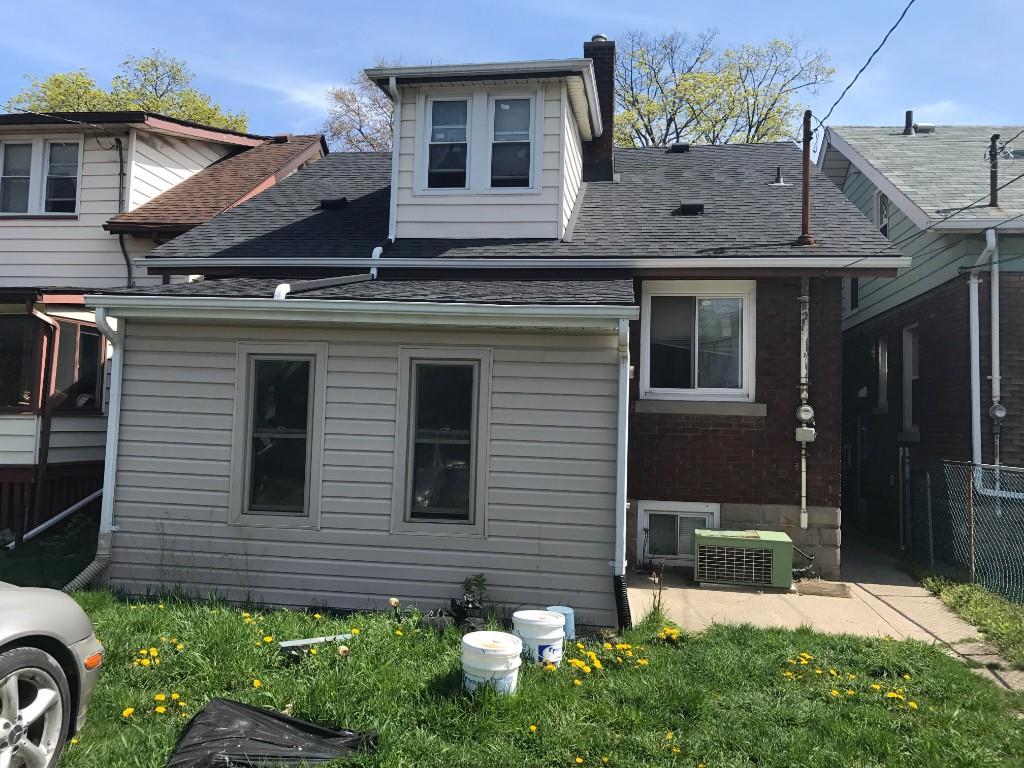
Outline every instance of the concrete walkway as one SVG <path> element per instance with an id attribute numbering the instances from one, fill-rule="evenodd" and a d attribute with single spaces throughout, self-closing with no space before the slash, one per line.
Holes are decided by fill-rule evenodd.
<path id="1" fill-rule="evenodd" d="M 910 576 L 899 569 L 893 559 L 884 553 L 863 546 L 843 544 L 842 582 L 807 581 L 800 584 L 796 592 L 784 593 L 760 592 L 738 588 L 696 587 L 686 575 L 666 573 L 661 591 L 663 607 L 671 620 L 688 630 L 698 631 L 713 623 L 749 623 L 756 626 L 794 628 L 807 625 L 816 631 L 911 639 L 939 645 L 955 656 L 985 665 L 978 672 L 1004 687 L 1024 690 L 1024 672 L 1010 670 L 991 647 L 982 641 L 976 628 L 955 616 L 935 597 Z M 630 578 L 629 601 L 633 616 L 642 616 L 649 610 L 658 593 L 658 584 L 649 575 L 635 574 Z"/>

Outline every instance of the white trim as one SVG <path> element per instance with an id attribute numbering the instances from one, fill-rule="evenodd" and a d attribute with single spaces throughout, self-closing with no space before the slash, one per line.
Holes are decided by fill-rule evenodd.
<path id="1" fill-rule="evenodd" d="M 720 527 L 720 502 L 692 502 L 641 500 L 637 502 L 638 511 L 637 522 L 637 563 L 643 563 L 658 560 L 670 561 L 673 565 L 693 565 L 693 555 L 659 556 L 650 556 L 646 550 L 646 539 L 645 532 L 649 527 L 650 513 L 675 515 L 681 517 L 703 517 L 707 523 L 704 527 L 716 529 Z"/>
<path id="2" fill-rule="evenodd" d="M 324 343 L 305 344 L 289 342 L 237 342 L 236 347 L 235 366 L 235 389 L 230 470 L 229 511 L 229 524 L 239 526 L 306 528 L 319 529 L 321 508 L 326 379 L 328 345 Z M 253 364 L 256 359 L 272 357 L 309 360 L 312 365 L 309 396 L 310 400 L 306 441 L 306 503 L 304 513 L 247 512 L 251 433 L 251 399 L 253 392 Z"/>
<path id="3" fill-rule="evenodd" d="M 396 80 L 392 77 L 389 81 L 388 90 L 394 104 L 392 119 L 392 153 L 391 188 L 392 192 L 389 196 L 389 216 L 388 239 L 393 242 L 396 238 L 398 198 L 397 191 L 399 187 L 399 163 L 401 152 L 401 137 L 402 103 L 401 92 L 397 87 Z"/>
<path id="4" fill-rule="evenodd" d="M 640 310 L 635 305 L 507 305 L 411 302 L 320 300 L 296 299 L 199 297 L 173 296 L 85 295 L 87 306 L 108 308 L 119 317 L 177 318 L 191 320 L 226 319 L 244 319 L 248 321 L 336 323 L 354 325 L 407 325 L 594 330 L 615 331 L 619 319 L 638 319 Z"/>
<path id="5" fill-rule="evenodd" d="M 208 257 L 204 258 L 140 257 L 134 260 L 136 265 L 142 268 L 278 267 L 296 268 L 311 267 L 347 268 L 371 266 L 405 268 L 457 269 L 648 269 L 680 268 L 691 269 L 750 269 L 754 268 L 808 270 L 894 270 L 911 266 L 911 258 L 906 256 L 879 256 L 861 257 L 851 255 L 831 257 L 712 257 L 690 258 L 685 257 L 588 259 L 584 258 L 427 258 L 386 257 L 376 261 L 368 258 L 306 258 L 299 256 L 254 258 Z"/>
<path id="6" fill-rule="evenodd" d="M 33 217 L 58 219 L 78 216 L 81 212 L 81 203 L 82 183 L 85 149 L 85 137 L 83 133 L 57 133 L 40 135 L 34 134 L 20 134 L 0 135 L 0 162 L 2 164 L 3 146 L 7 144 L 31 144 L 28 201 L 27 211 L 22 212 L 0 212 L 0 219 L 9 218 Z M 75 196 L 75 209 L 71 212 L 49 212 L 45 210 L 46 194 L 46 177 L 49 161 L 49 146 L 53 143 L 76 144 L 78 148 L 77 157 L 77 170 Z"/>
<path id="7" fill-rule="evenodd" d="M 620 320 L 618 335 L 618 390 L 616 444 L 616 489 L 615 512 L 615 540 L 612 564 L 614 577 L 626 575 L 627 559 L 626 547 L 628 474 L 630 362 L 629 343 L 629 321 Z"/>
<path id="8" fill-rule="evenodd" d="M 489 471 L 492 349 L 440 346 L 436 347 L 400 347 L 397 408 L 396 413 L 391 533 L 487 538 L 488 481 Z M 470 520 L 464 523 L 435 520 L 409 520 L 407 502 L 412 466 L 412 442 L 410 438 L 415 394 L 413 366 L 423 363 L 470 363 L 474 365 L 473 441 L 471 445 L 473 456 Z"/>
<path id="9" fill-rule="evenodd" d="M 644 282 L 641 308 L 641 365 L 640 398 L 645 399 L 732 401 L 753 402 L 755 397 L 756 325 L 756 281 L 750 280 L 722 281 L 688 280 L 657 280 Z M 699 298 L 739 298 L 743 300 L 741 339 L 741 375 L 743 386 L 739 388 L 706 388 L 684 389 L 655 388 L 650 386 L 650 308 L 652 296 L 693 296 Z M 696 344 L 697 328 L 695 324 L 694 339 Z"/>

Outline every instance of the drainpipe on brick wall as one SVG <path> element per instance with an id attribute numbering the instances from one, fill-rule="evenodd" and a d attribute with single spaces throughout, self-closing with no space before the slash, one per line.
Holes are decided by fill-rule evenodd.
<path id="1" fill-rule="evenodd" d="M 613 586 L 619 629 L 628 629 L 631 625 L 631 616 L 628 601 L 626 577 L 626 539 L 628 431 L 629 389 L 629 371 L 630 367 L 629 346 L 629 321 L 621 319 L 618 326 L 618 357 L 619 361 L 616 460 L 615 534 L 613 568 Z"/>
<path id="2" fill-rule="evenodd" d="M 807 495 L 807 444 L 814 440 L 815 434 L 813 426 L 814 414 L 809 402 L 809 319 L 809 277 L 801 277 L 800 312 L 800 379 L 799 383 L 800 405 L 797 410 L 798 426 L 796 430 L 796 438 L 800 445 L 800 509 L 799 522 L 801 530 L 806 530 L 808 526 Z"/>

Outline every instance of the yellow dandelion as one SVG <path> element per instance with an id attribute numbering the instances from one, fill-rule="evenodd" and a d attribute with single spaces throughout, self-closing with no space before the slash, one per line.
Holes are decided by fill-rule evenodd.
<path id="1" fill-rule="evenodd" d="M 852 696 L 856 694 L 856 691 L 847 688 L 846 693 L 848 696 Z"/>
<path id="2" fill-rule="evenodd" d="M 671 750 L 674 753 L 678 753 L 682 750 L 679 747 L 675 746 L 673 746 Z"/>
<path id="3" fill-rule="evenodd" d="M 639 659 L 635 662 L 637 666 L 647 666 L 650 662 L 646 659 Z"/>
<path id="4" fill-rule="evenodd" d="M 578 686 L 582 685 L 582 680 L 580 679 L 574 679 L 573 682 L 576 686 Z"/>
<path id="5" fill-rule="evenodd" d="M 785 670 L 782 674 L 784 676 L 789 678 L 793 678 L 794 677 L 794 673 L 793 672 L 789 670 Z"/>
<path id="6" fill-rule="evenodd" d="M 593 667 L 599 670 L 603 669 L 602 663 L 597 659 L 593 659 Z"/>
<path id="7" fill-rule="evenodd" d="M 905 674 L 902 676 L 904 680 L 910 680 L 911 678 L 911 676 L 909 674 Z"/>
<path id="8" fill-rule="evenodd" d="M 76 737 L 72 737 L 70 740 L 70 744 L 73 746 L 79 743 L 79 739 Z"/>
<path id="9" fill-rule="evenodd" d="M 121 714 L 122 718 L 131 718 L 135 711 L 134 707 L 128 707 L 123 710 Z"/>
<path id="10" fill-rule="evenodd" d="M 180 699 L 180 694 L 175 692 L 172 692 L 170 697 L 171 699 L 176 701 Z"/>
<path id="11" fill-rule="evenodd" d="M 250 618 L 251 616 L 252 615 L 248 612 L 243 612 L 242 615 L 243 618 Z"/>
<path id="12" fill-rule="evenodd" d="M 161 705 L 156 707 L 155 708 L 155 712 L 159 714 L 163 714 L 167 711 L 165 706 Z"/>
<path id="13" fill-rule="evenodd" d="M 158 648 L 152 646 L 149 650 L 149 655 L 150 657 L 154 657 L 158 656 L 159 652 Z"/>
<path id="14" fill-rule="evenodd" d="M 263 637 L 263 642 L 267 643 L 271 643 L 273 640 L 273 636 L 268 635 Z"/>
<path id="15" fill-rule="evenodd" d="M 582 642 L 578 642 L 577 641 L 576 646 L 579 650 L 585 650 L 585 646 Z"/>
<path id="16" fill-rule="evenodd" d="M 552 672 L 556 671 L 556 667 L 553 663 L 549 663 L 544 666 L 545 671 Z"/>
<path id="17" fill-rule="evenodd" d="M 847 673 L 847 678 L 851 680 L 856 680 L 857 676 L 855 674 L 851 673 Z"/>
<path id="18" fill-rule="evenodd" d="M 187 702 L 183 701 L 179 701 L 178 704 L 180 708 L 184 708 L 187 706 Z"/>
<path id="19" fill-rule="evenodd" d="M 575 759 L 576 764 L 583 764 L 584 762 L 584 758 L 582 757 L 577 756 Z"/>
<path id="20" fill-rule="evenodd" d="M 319 620 L 322 619 L 322 615 L 318 613 L 316 613 L 312 615 L 315 620 Z"/>
<path id="21" fill-rule="evenodd" d="M 606 756 L 602 756 L 601 758 L 601 762 L 604 764 L 608 764 L 609 762 L 609 758 Z"/>
<path id="22" fill-rule="evenodd" d="M 633 655 L 633 651 L 631 650 L 626 650 L 625 655 L 628 657 L 632 657 Z"/>
<path id="23" fill-rule="evenodd" d="M 830 693 L 831 693 L 831 696 L 835 697 L 839 697 L 840 695 L 839 691 L 834 689 L 832 689 Z"/>
<path id="24" fill-rule="evenodd" d="M 876 683 L 869 686 L 874 690 L 881 690 L 881 685 Z"/>
<path id="25" fill-rule="evenodd" d="M 611 643 L 607 642 L 606 641 L 603 645 L 603 646 L 605 650 L 612 650 L 613 647 Z"/>
<path id="26" fill-rule="evenodd" d="M 529 731 L 534 734 L 538 729 L 536 725 L 532 723 L 529 727 Z"/>
<path id="27" fill-rule="evenodd" d="M 360 629 L 358 628 L 352 628 L 351 630 L 351 634 L 356 635 L 360 634 Z"/>
<path id="28" fill-rule="evenodd" d="M 254 619 L 250 617 L 247 616 L 243 618 L 243 623 L 248 624 L 254 623 Z"/>
<path id="29" fill-rule="evenodd" d="M 916 701 L 911 701 L 907 703 L 909 708 L 914 710 L 918 709 L 918 705 Z"/>
<path id="30" fill-rule="evenodd" d="M 586 674 L 590 674 L 592 670 L 591 669 L 590 665 L 585 665 L 582 667 L 582 671 Z"/>
<path id="31" fill-rule="evenodd" d="M 616 663 L 620 663 L 621 664 L 623 660 L 622 659 L 620 656 L 616 656 L 615 659 Z"/>
<path id="32" fill-rule="evenodd" d="M 177 643 L 175 647 L 177 651 L 181 651 L 185 648 L 184 644 L 180 643 Z"/>
<path id="33" fill-rule="evenodd" d="M 187 712 L 181 712 L 180 715 L 181 718 L 183 718 L 187 719 L 189 716 Z"/>
<path id="34" fill-rule="evenodd" d="M 799 660 L 799 664 L 802 665 L 808 665 L 809 661 L 806 659 L 802 658 Z"/>
<path id="35" fill-rule="evenodd" d="M 313 647 L 309 649 L 309 653 L 313 655 L 316 655 L 318 652 L 317 648 Z"/>
<path id="36" fill-rule="evenodd" d="M 823 670 L 819 668 L 816 668 L 815 670 L 815 674 L 819 675 L 823 674 Z"/>
<path id="37" fill-rule="evenodd" d="M 829 669 L 829 674 L 834 677 L 838 676 L 838 672 L 834 669 Z"/>
<path id="38" fill-rule="evenodd" d="M 791 665 L 794 665 L 798 662 L 794 659 L 787 659 L 787 663 Z"/>
<path id="39" fill-rule="evenodd" d="M 161 664 L 161 660 L 158 658 L 154 659 L 154 665 L 159 665 Z"/>
<path id="40" fill-rule="evenodd" d="M 145 649 L 141 649 L 138 653 L 139 656 L 147 656 L 148 654 L 148 649 L 143 648 Z"/>
<path id="41" fill-rule="evenodd" d="M 160 603 L 158 607 L 161 609 L 164 609 L 165 607 L 165 605 Z"/>
<path id="42" fill-rule="evenodd" d="M 255 688 L 259 688 L 262 686 L 262 682 L 258 679 L 253 679 L 252 683 L 252 687 Z"/>
<path id="43" fill-rule="evenodd" d="M 398 636 L 403 636 L 404 634 L 402 630 L 396 628 L 395 633 Z"/>
<path id="44" fill-rule="evenodd" d="M 143 666 L 146 667 L 150 666 L 151 662 L 149 658 L 141 659 L 139 663 Z"/>
<path id="45" fill-rule="evenodd" d="M 670 730 L 666 732 L 665 737 L 666 740 L 673 740 L 674 738 L 674 732 Z"/>
<path id="46" fill-rule="evenodd" d="M 164 693 L 159 693 L 154 696 L 154 701 L 156 701 L 160 702 L 165 701 L 167 697 Z"/>

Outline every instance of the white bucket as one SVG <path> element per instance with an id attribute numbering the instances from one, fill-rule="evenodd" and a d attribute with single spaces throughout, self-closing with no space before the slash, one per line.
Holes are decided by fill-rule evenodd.
<path id="1" fill-rule="evenodd" d="M 513 613 L 514 630 L 529 650 L 528 658 L 536 663 L 559 665 L 563 656 L 565 616 L 552 611 L 532 610 L 524 610 Z"/>
<path id="2" fill-rule="evenodd" d="M 522 643 L 518 637 L 507 633 L 491 631 L 478 631 L 466 634 L 462 640 L 462 662 L 464 686 L 465 690 L 471 693 L 481 686 L 489 684 L 500 693 L 513 694 L 517 688 L 518 670 L 521 664 Z"/>

